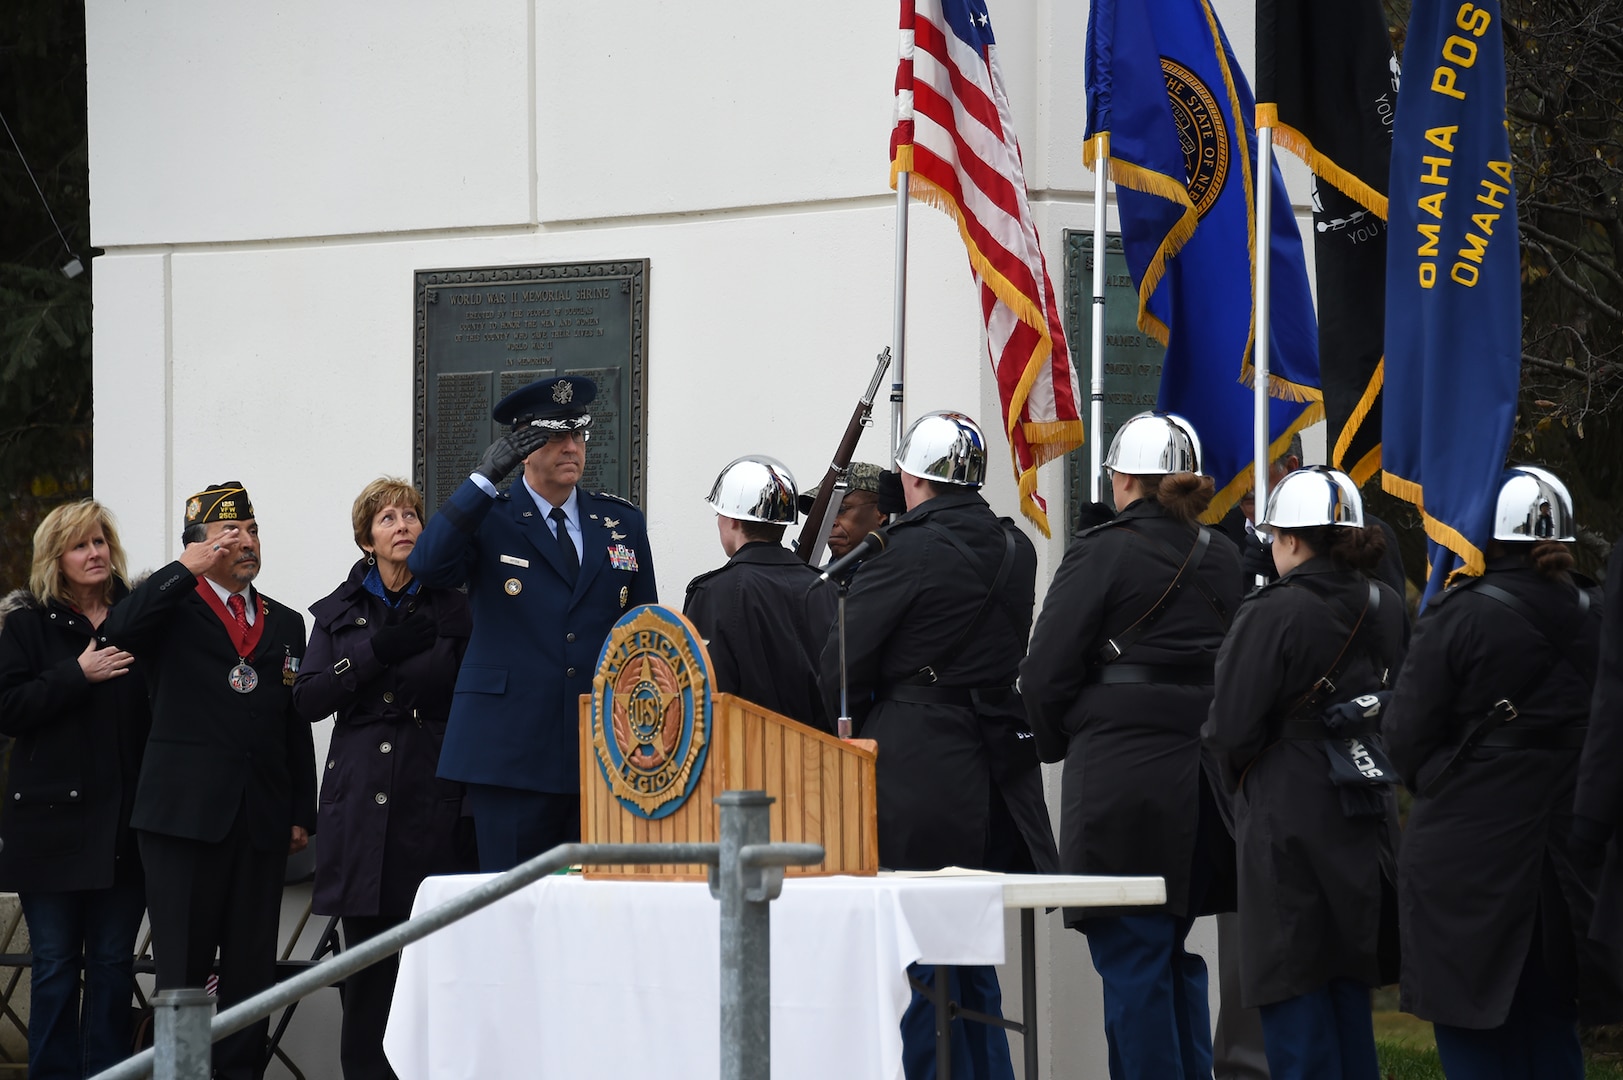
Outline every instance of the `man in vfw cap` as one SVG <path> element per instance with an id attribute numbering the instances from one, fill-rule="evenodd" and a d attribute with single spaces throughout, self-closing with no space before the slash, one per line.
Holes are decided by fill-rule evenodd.
<path id="1" fill-rule="evenodd" d="M 411 569 L 427 586 L 467 586 L 475 627 L 458 677 L 438 774 L 467 785 L 483 872 L 502 872 L 557 845 L 579 840 L 579 695 L 589 693 L 598 655 L 610 627 L 629 607 L 657 601 L 653 564 L 642 511 L 617 496 L 580 489 L 596 386 L 588 377 L 564 376 L 527 384 L 499 401 L 491 415 L 510 430 L 490 446 L 472 474 L 427 523 L 408 561 Z M 522 472 L 505 493 L 496 486 L 522 463 Z"/>
<path id="2" fill-rule="evenodd" d="M 158 989 L 202 988 L 220 950 L 219 997 L 222 1010 L 274 984 L 281 895 L 287 857 L 305 847 L 316 820 L 316 787 L 311 728 L 294 709 L 291 690 L 306 644 L 303 617 L 252 587 L 261 565 L 261 540 L 254 509 L 243 485 L 233 480 L 196 493 L 185 504 L 180 558 L 155 572 L 110 613 L 99 633 L 102 644 L 115 643 L 145 661 L 154 718 L 135 793 L 132 818 L 144 867 Z M 261 1077 L 269 1021 L 261 1021 L 215 1045 L 215 1076 L 232 1080 Z"/>

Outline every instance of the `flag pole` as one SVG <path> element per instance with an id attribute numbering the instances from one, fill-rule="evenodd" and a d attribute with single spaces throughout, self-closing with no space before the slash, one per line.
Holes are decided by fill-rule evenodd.
<path id="1" fill-rule="evenodd" d="M 892 467 L 902 438 L 904 415 L 903 408 L 904 392 L 906 290 L 909 194 L 909 173 L 900 171 L 897 175 L 896 236 L 895 271 L 893 306 L 892 379 L 890 394 L 891 423 L 890 461 L 886 462 L 886 467 Z"/>
<path id="2" fill-rule="evenodd" d="M 1106 184 L 1109 156 L 1109 134 L 1101 132 L 1096 138 L 1094 161 L 1094 202 L 1091 363 L 1091 395 L 1088 434 L 1090 453 L 1090 497 L 1095 503 L 1101 500 L 1103 452 L 1103 403 L 1104 399 L 1103 358 L 1105 324 Z"/>
<path id="3" fill-rule="evenodd" d="M 1270 299 L 1272 126 L 1258 127 L 1256 211 L 1257 215 L 1255 265 L 1254 416 L 1254 500 L 1253 523 L 1259 523 L 1265 511 L 1269 476 L 1269 418 L 1270 412 L 1269 389 Z"/>

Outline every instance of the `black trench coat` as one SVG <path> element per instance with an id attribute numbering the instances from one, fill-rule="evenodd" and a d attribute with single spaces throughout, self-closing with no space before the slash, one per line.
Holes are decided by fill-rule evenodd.
<path id="1" fill-rule="evenodd" d="M 703 636 L 712 662 L 716 688 L 821 730 L 833 732 L 817 684 L 817 661 L 834 619 L 835 591 L 831 584 L 817 585 L 817 572 L 781 545 L 754 541 L 744 545 L 721 567 L 695 578 L 688 586 L 683 611 Z"/>
<path id="2" fill-rule="evenodd" d="M 1615 540 L 1607 568 L 1603 609 L 1603 630 L 1587 736 L 1582 753 L 1574 805 L 1575 812 L 1609 832 L 1613 839 L 1607 852 L 1590 935 L 1614 948 L 1623 947 L 1623 536 Z"/>
<path id="3" fill-rule="evenodd" d="M 877 787 L 880 862 L 890 869 L 937 869 L 947 866 L 1053 872 L 1057 859 L 1036 757 L 1018 698 L 1008 693 L 1001 704 L 980 707 L 887 700 L 888 691 L 928 665 L 936 666 L 939 687 L 1012 690 L 1026 643 L 1034 600 L 1036 558 L 1032 544 L 1009 519 L 998 519 L 976 491 L 951 487 L 901 517 L 890 528 L 890 545 L 855 574 L 847 603 L 849 677 L 853 697 L 878 696 L 858 735 L 878 741 Z M 983 601 L 1002 558 L 1006 531 L 1015 537 L 1015 565 L 977 635 L 948 663 L 941 658 Z M 834 627 L 822 651 L 819 680 L 830 715 L 837 715 L 840 683 L 838 629 Z M 938 522 L 969 548 L 979 564 L 972 567 L 952 543 L 927 526 Z"/>
<path id="4" fill-rule="evenodd" d="M 1231 786 L 1244 775 L 1233 798 L 1238 862 L 1238 909 L 1244 946 L 1240 959 L 1241 998 L 1247 1008 L 1275 1003 L 1320 989 L 1333 978 L 1349 978 L 1375 987 L 1396 979 L 1395 862 L 1397 819 L 1392 788 L 1385 789 L 1383 816 L 1345 817 L 1322 740 L 1280 739 L 1280 725 L 1312 686 L 1331 669 L 1368 598 L 1369 577 L 1320 555 L 1247 597 L 1218 656 L 1216 692 L 1202 736 Z M 1328 706 L 1381 690 L 1383 673 L 1394 678 L 1402 657 L 1405 617 L 1401 598 L 1388 586 L 1378 583 L 1379 603 L 1365 616 Z"/>
<path id="5" fill-rule="evenodd" d="M 435 776 L 456 676 L 472 627 L 466 597 L 457 590 L 423 587 L 394 611 L 362 585 L 369 567 L 362 559 L 339 588 L 310 607 L 314 620 L 311 640 L 292 694 L 301 715 L 312 723 L 337 713 L 322 777 L 313 908 L 319 914 L 391 917 L 409 915 L 417 886 L 428 875 L 475 872 L 478 865 L 461 815 L 463 785 Z M 430 611 L 439 633 L 431 648 L 386 667 L 373 656 L 371 638 L 378 629 L 402 619 L 418 607 Z"/>
<path id="6" fill-rule="evenodd" d="M 1168 898 L 1164 908 L 1098 908 L 1066 912 L 1069 926 L 1087 918 L 1162 911 L 1179 917 L 1232 909 L 1233 849 L 1207 780 L 1199 734 L 1212 693 L 1210 685 L 1142 684 L 1089 684 L 1086 676 L 1101 646 L 1149 611 L 1172 581 L 1179 564 L 1156 540 L 1187 554 L 1196 539 L 1196 527 L 1170 519 L 1152 498 L 1128 505 L 1112 522 L 1074 537 L 1050 587 L 1021 672 L 1022 694 L 1045 760 L 1064 760 L 1061 820 L 1061 867 L 1067 873 L 1163 876 Z M 1213 661 L 1241 595 L 1238 552 L 1225 537 L 1213 531 L 1207 552 L 1187 580 L 1198 574 L 1223 606 L 1221 615 L 1187 582 L 1154 625 L 1117 663 L 1208 667 Z"/>
<path id="7" fill-rule="evenodd" d="M 1568 841 L 1579 756 L 1577 749 L 1478 748 L 1470 753 L 1445 788 L 1433 795 L 1416 795 L 1405 830 L 1398 874 L 1403 955 L 1401 1008 L 1424 1019 L 1476 1030 L 1503 1024 L 1529 948 L 1541 947 L 1547 969 L 1560 992 L 1579 999 L 1581 1016 L 1590 1023 L 1617 1018 L 1620 1001 L 1617 952 L 1586 940 L 1600 868 L 1574 859 Z M 1382 727 L 1393 762 L 1412 791 L 1423 791 L 1448 762 L 1463 732 L 1501 698 L 1513 697 L 1521 725 L 1564 726 L 1586 723 L 1600 632 L 1600 605 L 1593 605 L 1562 657 L 1524 619 L 1467 583 L 1436 597 L 1416 625 L 1414 638 Z M 1574 585 L 1546 580 L 1513 556 L 1490 560 L 1483 580 L 1514 594 L 1554 628 L 1578 624 L 1578 601 Z M 1534 675 L 1543 682 L 1526 690 Z"/>
<path id="8" fill-rule="evenodd" d="M 0 602 L 0 731 L 14 738 L 0 819 L 0 889 L 23 892 L 49 892 L 105 889 L 120 881 L 141 881 L 141 865 L 130 823 L 136 785 L 151 720 L 142 665 L 137 661 L 125 675 L 95 684 L 88 683 L 78 662 L 94 631 L 85 616 L 55 601 L 43 605 L 31 593 L 19 589 Z M 115 605 L 129 593 L 122 582 L 115 583 Z"/>

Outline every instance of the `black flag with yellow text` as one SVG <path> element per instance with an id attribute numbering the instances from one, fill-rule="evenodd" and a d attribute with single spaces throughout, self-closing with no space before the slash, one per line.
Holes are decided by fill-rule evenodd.
<path id="1" fill-rule="evenodd" d="M 1388 184 L 1398 69 L 1380 0 L 1257 0 L 1257 127 L 1273 127 L 1275 143 L 1302 158 L 1316 176 L 1313 199 L 1321 382 L 1327 419 L 1331 463 L 1363 485 L 1380 467 Z"/>

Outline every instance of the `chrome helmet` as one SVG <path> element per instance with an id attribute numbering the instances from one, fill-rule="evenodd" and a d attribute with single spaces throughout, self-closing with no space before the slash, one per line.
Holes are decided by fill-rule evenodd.
<path id="1" fill-rule="evenodd" d="M 730 518 L 775 524 L 792 524 L 798 519 L 796 483 L 789 469 L 776 459 L 762 455 L 747 455 L 730 462 L 718 476 L 706 501 L 719 514 Z"/>
<path id="2" fill-rule="evenodd" d="M 1133 416 L 1117 430 L 1103 464 L 1107 470 L 1133 476 L 1150 476 L 1186 472 L 1199 473 L 1201 466 L 1201 445 L 1193 426 L 1183 417 L 1170 413 L 1150 411 Z"/>
<path id="3" fill-rule="evenodd" d="M 1575 539 L 1573 503 L 1567 486 L 1550 471 L 1536 466 L 1520 465 L 1507 470 L 1497 496 L 1493 536 L 1494 540 L 1531 542 L 1549 539 L 1570 542 Z"/>
<path id="4" fill-rule="evenodd" d="M 958 412 L 940 411 L 921 416 L 909 427 L 897 451 L 895 463 L 899 470 L 913 476 L 938 483 L 977 488 L 984 483 L 986 468 L 986 447 L 984 433 L 972 418 Z"/>
<path id="5" fill-rule="evenodd" d="M 1365 523 L 1361 497 L 1356 485 L 1346 473 L 1324 466 L 1310 466 L 1290 472 L 1279 481 L 1268 494 L 1266 510 L 1261 523 L 1261 531 L 1332 526 L 1363 527 Z"/>

